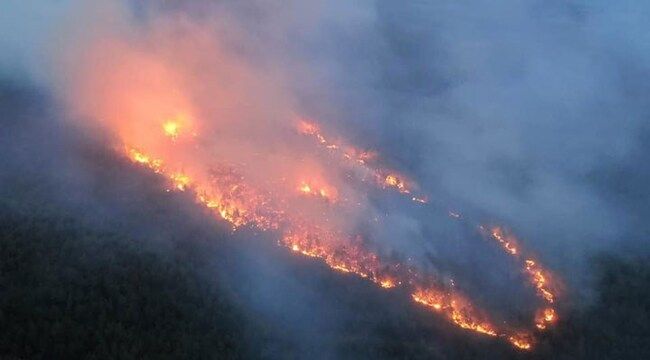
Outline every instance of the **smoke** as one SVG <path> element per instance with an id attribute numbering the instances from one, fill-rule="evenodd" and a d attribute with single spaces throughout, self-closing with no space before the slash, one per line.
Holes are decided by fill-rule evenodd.
<path id="1" fill-rule="evenodd" d="M 361 234 L 371 249 L 388 258 L 406 259 L 445 279 L 454 278 L 486 307 L 526 306 L 512 297 L 511 265 L 466 224 L 473 223 L 505 224 L 519 234 L 522 243 L 563 276 L 571 289 L 585 280 L 584 261 L 596 251 L 647 251 L 648 188 L 646 104 L 648 77 L 647 5 L 637 2 L 547 2 L 397 3 L 386 1 L 288 1 L 103 2 L 96 4 L 70 0 L 47 5 L 7 0 L 0 7 L 0 75 L 31 79 L 53 92 L 77 127 L 108 135 L 110 145 L 122 151 L 124 144 L 164 160 L 166 166 L 190 175 L 193 183 L 210 183 L 215 168 L 233 168 L 257 194 L 287 194 L 275 198 L 291 216 L 347 236 Z M 329 141 L 379 153 L 381 168 L 392 169 L 412 180 L 413 196 L 427 196 L 430 205 L 422 206 L 401 194 L 367 186 L 367 179 L 295 130 L 302 119 L 316 122 Z M 461 212 L 467 223 L 450 220 L 448 211 Z M 269 285 L 262 283 L 255 298 Z"/>
<path id="2" fill-rule="evenodd" d="M 628 79 L 647 76 L 647 71 L 638 62 L 647 57 L 647 50 L 630 41 L 621 41 L 616 35 L 629 30 L 618 19 L 627 18 L 633 7 L 557 2 L 549 4 L 522 4 L 511 2 L 505 6 L 476 3 L 473 7 L 422 5 L 400 7 L 408 19 L 426 13 L 428 18 L 409 26 L 405 21 L 390 21 L 395 10 L 389 5 L 379 8 L 386 13 L 391 33 L 406 32 L 414 45 L 398 50 L 401 38 L 388 42 L 397 61 L 411 62 L 408 67 L 390 66 L 389 75 L 395 79 L 386 83 L 386 90 L 391 91 L 404 82 L 413 96 L 402 96 L 387 112 L 395 114 L 394 123 L 409 123 L 405 137 L 412 137 L 418 146 L 411 152 L 424 155 L 416 170 L 439 190 L 512 225 L 543 250 L 566 257 L 561 261 L 579 261 L 583 251 L 609 247 L 619 243 L 628 226 L 627 215 L 606 200 L 603 189 L 594 189 L 595 173 L 607 162 L 618 162 L 636 151 L 639 144 L 638 134 L 645 129 L 645 107 L 635 95 L 643 91 L 643 86 Z M 421 82 L 407 81 L 420 73 L 439 81 Z"/>
<path id="3" fill-rule="evenodd" d="M 558 2 L 450 4 L 395 4 L 383 2 L 355 6 L 360 17 L 350 24 L 333 24 L 305 39 L 306 48 L 314 51 L 316 59 L 305 57 L 314 74 L 329 73 L 325 82 L 315 74 L 311 90 L 298 92 L 309 110 L 360 142 L 376 148 L 394 164 L 412 174 L 434 201 L 465 211 L 475 211 L 513 226 L 538 252 L 546 254 L 554 265 L 568 270 L 581 263 L 586 254 L 598 250 L 610 250 L 622 245 L 638 248 L 638 238 L 647 231 L 641 221 L 648 208 L 632 208 L 619 198 L 628 181 L 635 194 L 647 199 L 647 190 L 637 181 L 649 175 L 642 170 L 647 109 L 643 99 L 646 88 L 648 47 L 643 32 L 647 7 L 635 1 L 613 4 L 606 2 Z M 634 179 L 621 175 L 617 164 L 635 163 Z M 310 88 L 302 76 L 295 88 Z"/>

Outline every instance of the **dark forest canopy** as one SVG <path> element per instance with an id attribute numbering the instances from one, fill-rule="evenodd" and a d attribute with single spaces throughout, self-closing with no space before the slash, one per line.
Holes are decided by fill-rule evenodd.
<path id="1" fill-rule="evenodd" d="M 246 232 L 235 234 L 192 206 L 190 197 L 166 192 L 159 180 L 79 137 L 55 120 L 56 112 L 40 93 L 7 84 L 0 89 L 0 154 L 0 269 L 0 358 L 123 358 L 397 358 L 484 359 L 488 358 L 619 359 L 650 359 L 650 258 L 602 254 L 591 261 L 595 288 L 592 302 L 563 314 L 557 329 L 542 339 L 532 354 L 517 353 L 502 342 L 466 334 L 397 295 L 374 288 L 364 281 L 332 272 L 317 261 L 293 257 L 267 240 Z M 263 311 L 250 304 L 258 282 L 267 283 L 279 297 Z M 254 272 L 247 268 L 265 261 L 284 265 L 282 272 Z M 332 326 L 311 319 L 308 314 L 316 310 L 344 326 Z"/>
<path id="2" fill-rule="evenodd" d="M 199 273 L 201 260 L 187 255 L 161 256 L 115 234 L 100 233 L 79 227 L 70 218 L 31 216 L 3 207 L 0 213 L 0 281 L 2 288 L 0 303 L 0 355 L 19 358 L 284 358 L 297 353 L 277 329 L 263 334 L 264 324 L 242 314 L 245 310 L 237 306 L 234 294 L 218 288 Z M 640 359 L 650 354 L 648 338 L 650 268 L 646 259 L 624 260 L 620 258 L 605 256 L 594 262 L 598 275 L 597 302 L 583 313 L 569 314 L 551 336 L 545 339 L 531 358 Z M 431 331 L 445 331 L 413 320 L 414 314 L 406 315 L 383 311 L 380 303 L 356 295 L 372 296 L 371 291 L 354 290 L 349 287 L 365 287 L 354 281 L 337 290 L 337 279 L 329 279 L 327 291 L 341 297 L 344 304 L 358 311 L 350 328 L 333 345 L 341 348 L 341 355 L 352 358 L 482 358 L 487 352 L 501 358 L 517 356 L 497 346 L 475 342 L 463 343 L 462 337 L 437 336 Z M 437 343 L 444 338 L 459 347 L 453 351 L 428 347 L 426 342 Z M 263 335 L 252 340 L 251 334 Z"/>

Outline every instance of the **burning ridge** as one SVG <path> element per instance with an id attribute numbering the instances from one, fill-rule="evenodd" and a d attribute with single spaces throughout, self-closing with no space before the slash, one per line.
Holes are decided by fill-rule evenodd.
<path id="1" fill-rule="evenodd" d="M 217 162 L 187 171 L 170 165 L 163 155 L 150 153 L 139 144 L 130 144 L 123 139 L 120 151 L 133 161 L 168 179 L 172 191 L 192 191 L 197 201 L 216 216 L 231 224 L 233 228 L 252 227 L 264 231 L 274 231 L 280 234 L 279 244 L 295 253 L 319 259 L 336 271 L 357 275 L 387 289 L 398 287 L 406 288 L 414 301 L 441 315 L 460 328 L 493 337 L 503 337 L 518 349 L 531 350 L 534 339 L 531 332 L 512 329 L 505 325 L 498 327 L 460 291 L 427 274 L 421 272 L 413 266 L 384 258 L 370 250 L 362 236 L 346 234 L 330 224 L 318 222 L 290 209 L 289 200 L 292 196 L 302 196 L 309 200 L 323 201 L 329 206 L 335 206 L 340 199 L 336 188 L 322 181 L 303 179 L 294 187 L 296 194 L 285 195 L 257 188 L 239 173 L 237 166 Z M 336 158 L 341 159 L 354 169 L 360 181 L 384 189 L 392 189 L 418 203 L 427 204 L 426 198 L 418 193 L 415 183 L 394 171 L 381 167 L 377 153 L 358 149 L 342 142 L 329 140 L 314 122 L 299 119 L 296 130 L 299 135 L 313 137 L 317 145 Z M 522 261 L 524 271 L 547 306 L 536 313 L 535 322 L 536 331 L 544 330 L 558 319 L 553 306 L 555 295 L 549 288 L 550 273 L 531 257 L 524 257 L 515 237 L 498 227 L 488 228 L 478 225 L 482 233 L 497 241 L 506 252 L 518 261 Z M 168 142 L 167 146 L 174 147 L 183 134 L 184 128 L 175 119 L 161 122 L 162 131 Z M 187 140 L 197 146 L 201 145 L 195 133 Z M 460 213 L 450 212 L 450 216 L 457 219 L 461 217 Z"/>
<path id="2" fill-rule="evenodd" d="M 296 126 L 298 133 L 313 137 L 317 143 L 336 156 L 346 160 L 356 167 L 360 172 L 362 181 L 366 182 L 370 182 L 382 188 L 395 190 L 402 194 L 410 197 L 412 201 L 423 203 L 428 203 L 426 197 L 414 194 L 415 190 L 414 183 L 402 175 L 392 170 L 379 167 L 379 158 L 377 152 L 368 150 L 362 150 L 350 145 L 341 142 L 329 140 L 321 131 L 319 126 L 313 122 L 306 119 L 299 119 Z"/>
<path id="3" fill-rule="evenodd" d="M 510 232 L 498 226 L 492 226 L 489 230 L 483 225 L 478 225 L 481 234 L 496 241 L 506 253 L 514 258 L 521 266 L 530 283 L 535 287 L 537 295 L 545 302 L 546 306 L 537 310 L 534 321 L 535 327 L 539 330 L 544 330 L 557 321 L 556 311 L 553 306 L 556 296 L 555 291 L 550 288 L 554 283 L 551 279 L 551 273 L 530 255 L 523 257 L 521 247 L 516 237 Z M 403 194 L 410 196 L 413 201 L 425 204 L 428 202 L 425 196 L 410 195 L 414 192 L 413 182 L 393 171 L 379 167 L 377 153 L 359 150 L 351 146 L 329 140 L 321 132 L 319 126 L 310 121 L 301 119 L 296 126 L 299 133 L 314 137 L 320 145 L 335 154 L 351 161 L 368 173 L 375 183 L 384 188 L 392 188 Z M 437 311 L 444 309 L 451 309 L 447 313 L 457 325 L 490 335 L 497 335 L 490 327 L 480 324 L 470 327 L 466 327 L 467 321 L 456 321 L 458 316 L 454 309 L 458 300 L 446 300 L 444 294 L 422 289 L 418 289 L 411 294 L 415 301 L 430 307 Z M 529 333 L 520 332 L 512 335 L 500 334 L 505 337 L 517 348 L 527 350 L 532 348 L 532 337 Z M 454 219 L 460 219 L 463 215 L 454 211 L 448 211 L 449 216 Z M 365 154 L 372 154 L 371 158 Z"/>

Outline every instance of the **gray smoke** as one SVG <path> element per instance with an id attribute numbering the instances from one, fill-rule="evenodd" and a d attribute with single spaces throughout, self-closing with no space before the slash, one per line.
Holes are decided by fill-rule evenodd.
<path id="1" fill-rule="evenodd" d="M 521 237 L 522 243 L 563 276 L 570 287 L 586 280 L 585 261 L 597 251 L 648 252 L 650 204 L 649 119 L 650 57 L 650 5 L 642 1 L 407 1 L 193 1 L 118 1 L 110 5 L 96 5 L 74 0 L 42 2 L 10 0 L 0 3 L 0 76 L 34 81 L 58 96 L 70 69 L 61 66 L 61 53 L 74 50 L 75 41 L 104 31 L 115 33 L 146 33 L 162 17 L 178 17 L 210 26 L 227 50 L 254 65 L 257 71 L 283 80 L 282 87 L 296 101 L 298 109 L 359 146 L 376 149 L 390 165 L 410 175 L 430 197 L 433 206 L 423 210 L 395 197 L 373 200 L 367 211 L 384 218 L 388 226 L 359 225 L 365 232 L 402 256 L 417 256 L 426 259 L 433 270 L 452 276 L 464 273 L 468 283 L 486 281 L 506 293 L 508 288 L 499 278 L 505 270 L 484 274 L 495 257 L 482 258 L 480 238 L 450 223 L 447 210 L 459 211 L 475 220 L 505 224 Z M 254 301 L 269 295 L 270 313 L 277 317 L 277 304 L 287 299 L 273 294 L 262 280 L 251 292 L 251 306 L 263 307 Z M 256 264 L 250 268 L 278 268 L 278 264 Z M 301 286 L 292 283 L 286 286 L 299 295 Z M 298 333 L 305 329 L 298 326 L 291 331 Z M 308 307 L 294 316 L 310 312 Z"/>

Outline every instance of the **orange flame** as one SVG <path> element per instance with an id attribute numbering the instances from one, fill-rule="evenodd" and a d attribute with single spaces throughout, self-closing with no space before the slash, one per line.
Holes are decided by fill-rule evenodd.
<path id="1" fill-rule="evenodd" d="M 459 328 L 494 337 L 498 336 L 506 338 L 518 349 L 530 349 L 532 345 L 530 338 L 496 326 L 469 299 L 453 289 L 449 289 L 412 268 L 400 263 L 383 261 L 379 255 L 368 250 L 360 239 L 353 239 L 325 225 L 313 223 L 287 207 L 285 195 L 271 194 L 252 186 L 234 167 L 216 164 L 205 168 L 182 169 L 175 153 L 153 142 L 136 142 L 137 146 L 126 146 L 125 153 L 131 160 L 167 178 L 172 188 L 179 191 L 188 191 L 196 196 L 196 201 L 220 218 L 225 220 L 235 229 L 244 226 L 250 226 L 263 230 L 275 230 L 281 233 L 280 244 L 295 253 L 320 259 L 332 269 L 364 278 L 385 289 L 404 287 L 410 294 L 413 301 L 441 315 Z M 298 133 L 315 137 L 318 145 L 331 154 L 336 154 L 380 188 L 392 189 L 418 203 L 427 203 L 426 197 L 413 194 L 413 182 L 394 171 L 378 167 L 377 153 L 359 150 L 345 144 L 331 141 L 323 135 L 316 124 L 302 120 L 298 125 Z M 321 198 L 332 204 L 338 200 L 338 190 L 318 177 L 305 176 L 295 185 L 299 194 Z M 160 137 L 174 140 L 171 145 L 168 141 L 165 146 L 184 146 L 176 141 L 190 131 L 191 125 L 188 116 L 176 116 L 157 124 L 163 128 Z M 549 302 L 553 303 L 554 297 L 549 288 L 547 272 L 531 259 L 527 259 L 525 268 L 535 285 L 538 292 Z M 514 236 L 506 236 L 502 229 L 494 228 L 490 233 L 508 253 L 514 256 L 521 256 Z M 549 308 L 553 315 L 551 320 L 547 320 L 549 312 L 544 312 L 543 321 L 536 321 L 535 325 L 549 326 L 556 317 L 554 310 Z M 131 133 L 122 140 L 127 144 L 138 140 L 136 135 Z M 460 218 L 459 213 L 449 212 L 450 216 Z M 193 142 L 191 146 L 197 146 L 198 142 Z"/>
<path id="2" fill-rule="evenodd" d="M 387 187 L 392 187 L 398 189 L 399 192 L 404 193 L 410 193 L 410 192 L 406 187 L 404 181 L 394 174 L 390 174 L 385 177 L 384 184 Z"/>
<path id="3" fill-rule="evenodd" d="M 266 230 L 285 228 L 285 233 L 280 243 L 294 252 L 307 256 L 321 259 L 332 269 L 345 273 L 351 273 L 371 281 L 386 289 L 405 284 L 414 287 L 411 296 L 414 301 L 443 314 L 450 321 L 458 327 L 491 336 L 504 335 L 518 349 L 527 350 L 533 347 L 529 337 L 516 334 L 509 335 L 505 332 L 500 332 L 477 311 L 465 297 L 428 285 L 423 285 L 421 275 L 411 269 L 405 272 L 396 270 L 401 266 L 383 264 L 377 255 L 365 250 L 360 243 L 347 244 L 334 232 L 289 216 L 282 210 L 269 208 L 269 199 L 250 188 L 243 182 L 243 178 L 228 168 L 218 168 L 212 171 L 212 181 L 208 183 L 193 182 L 188 174 L 168 170 L 161 160 L 153 158 L 133 148 L 127 148 L 127 154 L 131 160 L 167 177 L 177 190 L 185 190 L 190 186 L 196 194 L 197 201 L 213 211 L 221 218 L 231 223 L 234 228 L 246 225 L 250 225 Z M 533 260 L 526 260 L 526 269 L 533 275 L 539 291 L 545 293 L 546 279 Z M 301 182 L 298 188 L 300 192 L 329 198 L 326 187 L 317 188 L 306 182 Z M 509 244 L 515 241 L 506 241 L 501 230 L 496 228 L 491 233 L 512 256 L 517 254 Z M 555 314 L 553 308 L 545 310 L 543 321 L 536 321 L 536 326 L 540 329 L 553 321 Z M 388 176 L 387 181 L 391 184 L 399 187 L 399 178 Z"/>
<path id="4" fill-rule="evenodd" d="M 546 308 L 538 312 L 535 319 L 535 325 L 538 329 L 542 330 L 546 329 L 549 324 L 553 324 L 557 320 L 557 316 L 553 308 Z"/>
<path id="5" fill-rule="evenodd" d="M 163 124 L 163 129 L 166 135 L 173 139 L 177 139 L 179 132 L 179 125 L 177 122 L 173 121 L 168 121 Z"/>
<path id="6" fill-rule="evenodd" d="M 549 304 L 553 304 L 555 300 L 555 293 L 551 290 L 549 279 L 551 274 L 542 267 L 534 260 L 530 258 L 526 258 L 523 262 L 523 268 L 531 283 L 535 286 L 536 292 L 543 300 Z M 501 246 L 506 252 L 514 257 L 519 258 L 519 252 L 516 244 L 518 239 L 511 235 L 506 235 L 504 230 L 499 227 L 492 227 L 488 234 L 494 239 L 498 241 Z M 551 307 L 547 307 L 537 311 L 534 323 L 536 328 L 540 330 L 545 330 L 550 325 L 556 322 L 557 318 L 555 309 Z M 512 344 L 519 348 L 528 349 L 531 345 L 529 341 L 524 341 L 518 337 L 511 337 L 510 340 Z M 482 232 L 486 232 L 484 226 L 479 226 Z"/>
<path id="7" fill-rule="evenodd" d="M 84 64 L 73 78 L 74 94 L 70 99 L 77 111 L 98 120 L 115 135 L 127 158 L 167 179 L 170 188 L 195 196 L 198 204 L 236 229 L 244 226 L 278 232 L 280 245 L 295 253 L 319 259 L 336 271 L 356 275 L 387 289 L 401 287 L 416 302 L 439 314 L 458 327 L 486 335 L 503 337 L 519 348 L 530 348 L 532 342 L 500 323 L 489 321 L 484 313 L 454 287 L 445 286 L 428 272 L 420 272 L 411 266 L 370 250 L 367 244 L 350 229 L 340 225 L 342 220 L 330 215 L 344 208 L 351 192 L 341 178 L 352 179 L 353 185 L 368 184 L 378 189 L 388 189 L 418 203 L 427 203 L 427 197 L 420 194 L 416 183 L 398 171 L 388 168 L 375 152 L 359 149 L 325 133 L 317 123 L 306 119 L 296 122 L 297 132 L 310 139 L 316 149 L 318 154 L 299 152 L 278 139 L 258 144 L 250 138 L 261 139 L 287 120 L 292 101 L 274 91 L 277 84 L 274 76 L 264 76 L 267 80 L 262 81 L 255 69 L 242 65 L 215 41 L 193 27 L 179 32 L 194 35 L 189 42 L 158 43 L 167 33 L 158 33 L 151 39 L 141 38 L 147 51 L 138 48 L 140 41 L 121 41 L 112 38 L 96 42 L 85 54 Z M 524 257 L 514 240 L 497 238 L 504 248 L 519 260 L 527 259 L 524 269 L 547 304 L 555 300 L 549 272 L 537 264 L 532 257 Z M 327 176 L 313 178 L 300 172 L 304 163 L 316 162 Z M 208 78 L 194 86 L 197 74 L 194 65 L 218 62 L 224 66 L 200 73 Z M 197 113 L 217 120 L 203 123 L 207 128 L 201 139 L 197 136 L 195 119 Z M 309 195 L 327 200 L 328 205 L 311 207 L 312 201 L 302 201 L 299 196 Z M 212 106 L 195 107 L 206 97 L 219 103 Z M 297 161 L 270 161 L 272 156 L 281 159 L 297 157 Z M 253 163 L 264 169 L 252 169 L 251 162 L 262 157 L 266 160 Z M 331 174 L 327 165 L 336 165 L 336 174 Z M 211 140 L 220 134 L 219 142 Z M 250 119 L 266 119 L 258 123 Z"/>
<path id="8" fill-rule="evenodd" d="M 491 336 L 497 336 L 497 332 L 491 324 L 484 320 L 480 320 L 476 312 L 467 300 L 458 295 L 453 295 L 437 291 L 433 289 L 424 289 L 418 288 L 412 293 L 412 297 L 415 301 L 431 308 L 437 312 L 444 312 L 449 319 L 458 326 L 462 328 L 471 330 Z"/>
<path id="9" fill-rule="evenodd" d="M 404 176 L 400 175 L 393 171 L 369 165 L 370 162 L 376 162 L 378 156 L 376 152 L 359 150 L 352 146 L 328 140 L 325 135 L 321 132 L 319 126 L 312 122 L 304 119 L 299 119 L 296 126 L 298 133 L 314 137 L 318 144 L 358 166 L 364 173 L 368 173 L 377 183 L 380 186 L 384 188 L 392 188 L 403 194 L 412 194 L 412 190 Z M 427 199 L 422 196 L 412 196 L 410 200 L 420 203 L 428 203 Z"/>
<path id="10" fill-rule="evenodd" d="M 547 286 L 548 281 L 547 276 L 544 275 L 545 271 L 541 266 L 537 265 L 536 262 L 528 258 L 525 262 L 525 269 L 531 280 L 531 281 L 535 286 L 539 294 L 548 302 L 553 304 L 555 295 L 551 292 Z"/>
<path id="11" fill-rule="evenodd" d="M 532 347 L 532 340 L 530 339 L 530 335 L 526 334 L 519 334 L 508 337 L 508 339 L 512 345 L 513 345 L 517 348 L 523 350 L 530 350 Z"/>
<path id="12" fill-rule="evenodd" d="M 285 219 L 281 211 L 266 210 L 262 205 L 269 202 L 239 182 L 241 178 L 226 170 L 215 173 L 212 187 L 194 184 L 194 189 L 197 194 L 197 201 L 215 212 L 218 216 L 232 224 L 235 228 L 249 224 L 265 230 L 279 228 L 281 221 L 285 223 L 285 234 L 279 243 L 295 252 L 307 256 L 321 259 L 332 269 L 345 273 L 352 273 L 369 280 L 384 288 L 389 289 L 404 284 L 418 284 L 423 278 L 412 269 L 408 271 L 398 271 L 399 266 L 383 264 L 377 255 L 365 250 L 359 241 L 350 243 L 341 241 L 336 233 L 298 219 Z M 461 328 L 492 336 L 498 335 L 495 329 L 489 322 L 480 319 L 478 313 L 467 299 L 460 295 L 438 290 L 432 286 L 417 285 L 411 294 L 414 301 L 425 305 L 437 312 L 441 312 L 453 323 Z M 167 171 L 161 161 L 156 161 L 157 166 L 151 166 L 152 161 L 140 152 L 130 149 L 128 154 L 138 154 L 131 159 L 167 176 L 177 189 L 183 190 L 192 185 L 187 175 Z"/>
<path id="13" fill-rule="evenodd" d="M 130 159 L 136 163 L 143 165 L 157 173 L 160 173 L 162 168 L 162 161 L 158 159 L 152 159 L 147 155 L 135 149 L 131 148 L 127 148 L 127 153 Z"/>
<path id="14" fill-rule="evenodd" d="M 171 179 L 174 185 L 178 190 L 183 191 L 187 188 L 191 181 L 191 179 L 186 175 L 182 173 L 174 173 L 170 175 L 170 179 Z"/>
<path id="15" fill-rule="evenodd" d="M 504 249 L 512 255 L 517 255 L 518 250 L 517 249 L 514 238 L 506 237 L 503 232 L 503 230 L 499 227 L 494 227 L 491 231 L 491 236 L 495 239 L 501 244 Z"/>
<path id="16" fill-rule="evenodd" d="M 535 261 L 531 258 L 526 258 L 523 264 L 524 271 L 528 276 L 530 280 L 536 288 L 537 292 L 543 299 L 549 303 L 554 303 L 555 295 L 549 287 L 549 281 L 550 273 Z M 492 238 L 498 241 L 502 248 L 508 253 L 513 256 L 518 257 L 519 253 L 517 245 L 516 246 L 517 240 L 513 235 L 506 235 L 504 230 L 499 227 L 492 227 L 489 233 Z M 485 227 L 480 226 L 481 231 L 485 233 Z"/>
<path id="17" fill-rule="evenodd" d="M 319 197 L 329 202 L 336 202 L 338 197 L 338 191 L 333 187 L 325 184 L 317 185 L 317 183 L 313 181 L 302 181 L 298 187 L 299 192 L 308 195 Z"/>

